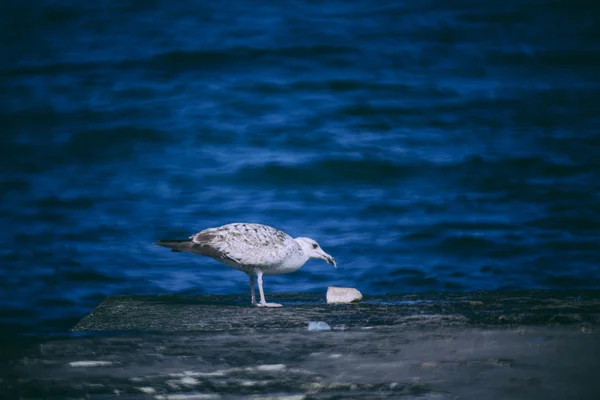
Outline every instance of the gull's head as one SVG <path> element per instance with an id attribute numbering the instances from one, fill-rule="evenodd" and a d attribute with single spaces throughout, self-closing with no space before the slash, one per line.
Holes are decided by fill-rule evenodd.
<path id="1" fill-rule="evenodd" d="M 299 237 L 294 239 L 302 248 L 307 257 L 312 258 L 317 258 L 325 260 L 327 263 L 332 265 L 336 268 L 336 263 L 334 258 L 330 255 L 323 251 L 319 245 L 315 240 L 305 237 Z"/>

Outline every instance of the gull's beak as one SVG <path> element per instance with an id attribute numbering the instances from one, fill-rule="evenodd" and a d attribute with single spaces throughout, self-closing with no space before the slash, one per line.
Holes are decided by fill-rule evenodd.
<path id="1" fill-rule="evenodd" d="M 330 255 L 326 253 L 321 251 L 319 255 L 320 255 L 320 259 L 321 258 L 327 262 L 329 264 L 334 266 L 334 268 L 337 268 L 335 259 Z"/>

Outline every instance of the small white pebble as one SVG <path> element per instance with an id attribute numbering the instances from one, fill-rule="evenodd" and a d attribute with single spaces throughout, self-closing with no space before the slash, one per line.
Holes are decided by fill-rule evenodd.
<path id="1" fill-rule="evenodd" d="M 155 399 L 160 400 L 213 400 L 220 399 L 221 396 L 214 394 L 196 394 L 190 393 L 192 394 L 181 394 L 159 395 L 155 396 Z"/>
<path id="2" fill-rule="evenodd" d="M 198 380 L 192 377 L 188 376 L 187 376 L 180 379 L 180 383 L 184 385 L 196 385 L 200 382 Z"/>
<path id="3" fill-rule="evenodd" d="M 267 365 L 261 365 L 256 367 L 257 370 L 260 371 L 270 372 L 273 371 L 280 371 L 286 368 L 287 367 L 283 364 L 269 364 Z"/>
<path id="4" fill-rule="evenodd" d="M 314 321 L 310 321 L 308 325 L 308 330 L 311 331 L 327 331 L 331 330 L 331 329 L 330 325 L 325 322 L 321 321 L 316 322 Z"/>
<path id="5" fill-rule="evenodd" d="M 106 366 L 110 366 L 114 364 L 113 362 L 107 361 L 74 361 L 76 362 L 71 362 L 68 364 L 72 367 L 91 367 Z"/>
<path id="6" fill-rule="evenodd" d="M 231 370 L 217 370 L 219 371 L 209 372 L 201 372 L 185 371 L 181 373 L 170 373 L 169 376 L 176 377 L 183 377 L 187 376 L 192 377 L 205 377 L 226 376 L 224 375 L 230 371 Z"/>

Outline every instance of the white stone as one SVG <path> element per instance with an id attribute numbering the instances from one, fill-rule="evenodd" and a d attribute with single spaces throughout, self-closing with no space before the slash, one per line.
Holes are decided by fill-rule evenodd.
<path id="1" fill-rule="evenodd" d="M 155 399 L 160 400 L 216 400 L 221 398 L 221 396 L 216 394 L 202 394 L 192 393 L 190 394 L 179 394 L 159 395 L 155 396 Z"/>
<path id="2" fill-rule="evenodd" d="M 188 371 L 184 371 L 181 373 L 170 373 L 169 376 L 176 377 L 217 377 L 224 376 L 229 372 L 233 371 L 235 369 L 230 369 L 232 370 L 222 370 L 210 372 L 200 372 Z"/>
<path id="3" fill-rule="evenodd" d="M 361 301 L 363 297 L 361 293 L 357 289 L 353 288 L 346 288 L 330 286 L 328 289 L 326 298 L 328 304 L 341 304 Z"/>
<path id="4" fill-rule="evenodd" d="M 182 377 L 180 380 L 180 383 L 184 385 L 195 385 L 199 384 L 199 381 L 193 377 L 187 376 L 186 377 Z"/>
<path id="5" fill-rule="evenodd" d="M 306 395 L 301 394 L 299 395 L 291 395 L 271 396 L 265 397 L 258 395 L 260 396 L 254 396 L 249 398 L 249 399 L 254 400 L 304 400 L 306 397 Z"/>
<path id="6" fill-rule="evenodd" d="M 110 366 L 114 364 L 115 363 L 108 361 L 73 361 L 75 362 L 71 362 L 68 364 L 72 367 L 91 367 Z"/>
<path id="7" fill-rule="evenodd" d="M 311 321 L 310 321 L 308 325 L 308 330 L 311 331 L 327 331 L 331 330 L 331 329 L 330 325 L 323 321 L 317 321 L 319 322 Z"/>
<path id="8" fill-rule="evenodd" d="M 256 367 L 257 372 L 258 371 L 269 372 L 281 371 L 285 369 L 287 367 L 283 364 L 268 364 L 266 365 L 261 365 Z"/>

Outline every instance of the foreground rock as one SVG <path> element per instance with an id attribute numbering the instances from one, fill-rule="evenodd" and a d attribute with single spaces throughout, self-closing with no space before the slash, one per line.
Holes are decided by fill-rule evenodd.
<path id="1" fill-rule="evenodd" d="M 329 286 L 327 292 L 326 299 L 328 304 L 341 304 L 357 302 L 361 301 L 363 297 L 361 293 L 357 289 L 353 288 L 345 288 Z"/>
<path id="2" fill-rule="evenodd" d="M 493 293 L 373 297 L 365 303 L 330 307 L 317 295 L 273 295 L 285 308 L 264 310 L 247 306 L 245 296 L 216 296 L 184 297 L 172 296 L 118 297 L 107 299 L 77 325 L 74 337 L 47 341 L 37 346 L 26 356 L 12 364 L 0 382 L 0 391 L 8 398 L 81 398 L 100 399 L 116 397 L 131 399 L 244 399 L 248 398 L 323 399 L 425 398 L 430 399 L 476 398 L 495 399 L 595 399 L 600 392 L 599 368 L 600 340 L 600 292 L 561 293 L 524 292 L 511 294 Z M 307 331 L 310 321 L 323 321 L 331 326 L 332 331 Z"/>

